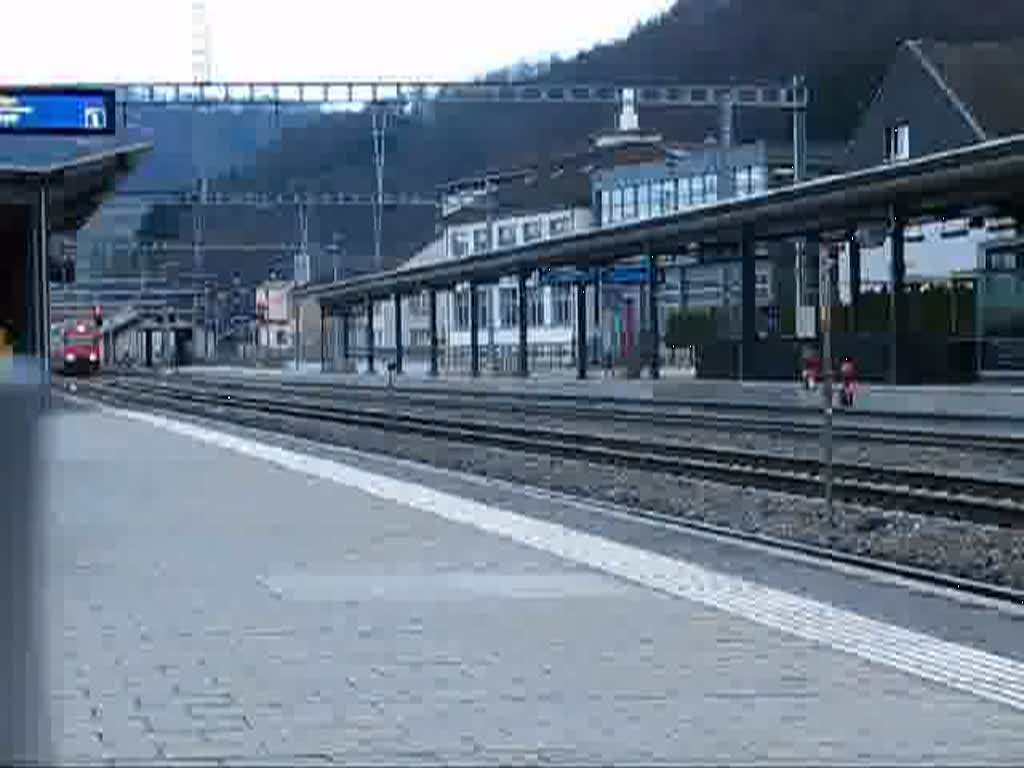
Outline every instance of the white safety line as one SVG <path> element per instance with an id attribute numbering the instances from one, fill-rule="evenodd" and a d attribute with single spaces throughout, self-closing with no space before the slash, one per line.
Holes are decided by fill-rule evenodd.
<path id="1" fill-rule="evenodd" d="M 104 407 L 107 411 L 310 476 L 341 484 L 389 501 L 430 512 L 449 521 L 460 523 L 669 594 L 687 599 L 792 635 L 965 692 L 1024 711 L 1024 663 L 869 618 L 821 602 L 757 584 L 659 554 L 457 496 L 414 483 L 368 472 L 351 466 L 155 414 Z"/>

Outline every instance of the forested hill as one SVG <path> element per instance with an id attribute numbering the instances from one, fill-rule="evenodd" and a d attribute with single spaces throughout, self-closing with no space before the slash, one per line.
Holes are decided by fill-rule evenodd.
<path id="1" fill-rule="evenodd" d="M 868 103 L 901 39 L 930 38 L 954 41 L 1024 38 L 1024 2 L 1020 0 L 792 0 L 679 0 L 671 10 L 639 27 L 622 40 L 597 47 L 567 60 L 546 63 L 531 74 L 548 82 L 665 82 L 783 81 L 795 74 L 805 75 L 812 94 L 808 128 L 811 139 L 846 140 L 861 109 Z M 404 118 L 391 130 L 387 148 L 386 187 L 392 191 L 431 193 L 442 181 L 580 146 L 592 132 L 612 126 L 614 115 L 610 107 L 570 105 L 488 105 L 440 104 L 427 115 Z M 327 116 L 314 125 L 286 132 L 283 138 L 219 184 L 241 189 L 315 189 L 370 192 L 374 184 L 369 118 L 364 113 Z M 344 232 L 353 268 L 366 268 L 365 257 L 371 250 L 370 210 L 361 208 L 323 214 L 311 223 L 311 238 L 329 240 L 333 232 Z M 433 234 L 432 220 L 423 209 L 387 212 L 385 250 L 391 262 L 404 257 Z M 641 112 L 641 124 L 661 129 L 673 138 L 700 141 L 715 131 L 714 113 L 650 109 Z M 760 137 L 788 139 L 790 127 L 783 116 L 739 112 L 737 130 L 740 139 Z M 237 228 L 243 217 L 234 215 L 230 221 L 211 223 L 211 238 L 220 227 Z M 492 76 L 518 78 L 524 73 L 512 69 Z M 246 222 L 245 231 L 257 235 L 260 222 Z M 161 227 L 174 226 L 165 218 Z"/>

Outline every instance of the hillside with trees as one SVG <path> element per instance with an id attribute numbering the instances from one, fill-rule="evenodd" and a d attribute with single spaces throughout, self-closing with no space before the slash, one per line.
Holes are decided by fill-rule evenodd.
<path id="1" fill-rule="evenodd" d="M 536 80 L 540 82 L 777 82 L 804 75 L 813 95 L 807 124 L 811 140 L 844 141 L 875 90 L 899 41 L 909 38 L 933 38 L 954 41 L 1024 38 L 1024 4 L 1018 0 L 987 0 L 980 4 L 950 0 L 681 0 L 672 9 L 633 30 L 626 38 L 593 48 L 572 58 L 494 72 L 487 80 Z M 441 182 L 585 146 L 589 135 L 613 125 L 614 109 L 608 105 L 437 104 L 397 118 L 387 133 L 385 191 L 433 195 Z M 280 139 L 213 183 L 223 190 L 341 191 L 369 193 L 375 188 L 370 117 L 364 113 L 340 113 L 284 131 Z M 309 224 L 313 244 L 344 240 L 348 271 L 368 270 L 372 248 L 371 210 L 367 207 L 315 209 Z M 210 240 L 281 242 L 297 238 L 294 212 L 263 213 L 238 209 L 212 211 L 206 226 Z M 384 255 L 389 265 L 405 258 L 435 234 L 436 217 L 429 208 L 394 208 L 385 212 Z M 715 112 L 661 108 L 641 111 L 641 125 L 659 129 L 675 140 L 702 141 L 716 132 Z M 737 139 L 763 138 L 788 142 L 790 129 L 786 115 L 775 113 L 756 114 L 737 112 Z M 146 221 L 147 234 L 191 236 L 188 212 L 163 208 Z M 247 275 L 263 270 L 246 255 Z M 218 271 L 229 271 L 238 265 L 224 262 Z"/>

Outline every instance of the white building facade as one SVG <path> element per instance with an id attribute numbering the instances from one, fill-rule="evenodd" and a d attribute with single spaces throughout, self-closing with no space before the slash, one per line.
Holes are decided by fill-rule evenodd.
<path id="1" fill-rule="evenodd" d="M 494 243 L 497 250 L 570 236 L 593 229 L 595 223 L 592 211 L 586 207 L 559 208 L 550 210 L 496 217 L 490 222 L 473 222 L 445 228 L 449 258 L 461 258 L 491 251 L 488 243 Z M 575 352 L 576 296 L 571 284 L 546 285 L 537 274 L 527 279 L 527 339 L 533 368 L 572 366 Z M 516 277 L 507 277 L 495 284 L 478 287 L 478 339 L 483 367 L 502 372 L 513 372 L 517 366 L 519 309 L 518 283 Z M 471 317 L 470 285 L 462 284 L 445 297 L 444 310 L 447 344 L 445 355 L 447 367 L 458 369 L 469 366 Z"/>
<path id="2" fill-rule="evenodd" d="M 429 244 L 402 266 L 408 268 L 439 260 L 453 260 L 473 256 L 493 251 L 572 235 L 592 229 L 596 222 L 592 211 L 585 205 L 494 216 L 491 221 L 469 221 L 444 227 L 442 236 Z M 576 338 L 576 293 L 571 284 L 548 284 L 537 274 L 527 279 L 527 336 L 532 370 L 573 366 Z M 494 284 L 478 286 L 478 341 L 482 370 L 499 373 L 514 373 L 518 364 L 518 280 L 509 276 Z M 446 371 L 469 371 L 471 354 L 470 285 L 464 282 L 453 290 L 436 292 L 439 366 Z M 401 298 L 403 370 L 425 372 L 429 365 L 430 332 L 428 294 L 424 292 Z M 384 362 L 394 357 L 396 324 L 393 299 L 374 303 L 373 330 L 375 357 Z M 364 314 L 353 313 L 350 325 L 350 350 L 365 352 L 366 323 Z M 588 316 L 592 318 L 594 297 L 587 293 Z"/>
<path id="3" fill-rule="evenodd" d="M 255 346 L 273 352 L 281 353 L 294 348 L 295 336 L 294 310 L 292 293 L 294 286 L 293 281 L 266 281 L 257 286 L 255 293 L 255 303 L 257 316 Z"/>

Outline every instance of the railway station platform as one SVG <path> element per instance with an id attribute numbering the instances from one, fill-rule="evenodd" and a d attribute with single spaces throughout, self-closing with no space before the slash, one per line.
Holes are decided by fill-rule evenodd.
<path id="1" fill-rule="evenodd" d="M 792 406 L 821 410 L 821 393 L 805 391 L 795 382 L 740 382 L 732 380 L 700 380 L 684 375 L 668 375 L 658 380 L 595 377 L 581 382 L 568 372 L 564 374 L 534 375 L 525 380 L 511 377 L 480 377 L 446 375 L 436 378 L 414 374 L 404 374 L 393 379 L 392 386 L 424 389 L 499 392 L 509 394 L 573 395 L 578 397 L 617 398 L 653 401 L 679 401 L 695 404 L 719 404 L 761 406 Z M 948 416 L 967 416 L 1024 418 L 1024 382 L 1007 381 L 954 385 L 909 386 L 878 384 L 859 384 L 855 411 L 884 414 L 920 413 Z M 300 381 L 320 380 L 337 383 L 342 388 L 346 383 L 367 386 L 388 386 L 388 373 L 366 374 L 346 374 L 320 371 L 319 366 L 309 365 L 298 370 L 229 366 L 196 366 L 179 369 L 185 374 L 253 377 Z"/>
<path id="2" fill-rule="evenodd" d="M 555 497 L 280 436 L 67 402 L 47 417 L 43 441 L 48 561 L 49 671 L 54 752 L 61 763 L 225 761 L 249 764 L 410 763 L 835 763 L 975 762 L 1019 764 L 1024 760 L 1024 651 L 1018 646 L 1021 613 L 790 559 L 759 549 L 611 516 Z"/>

